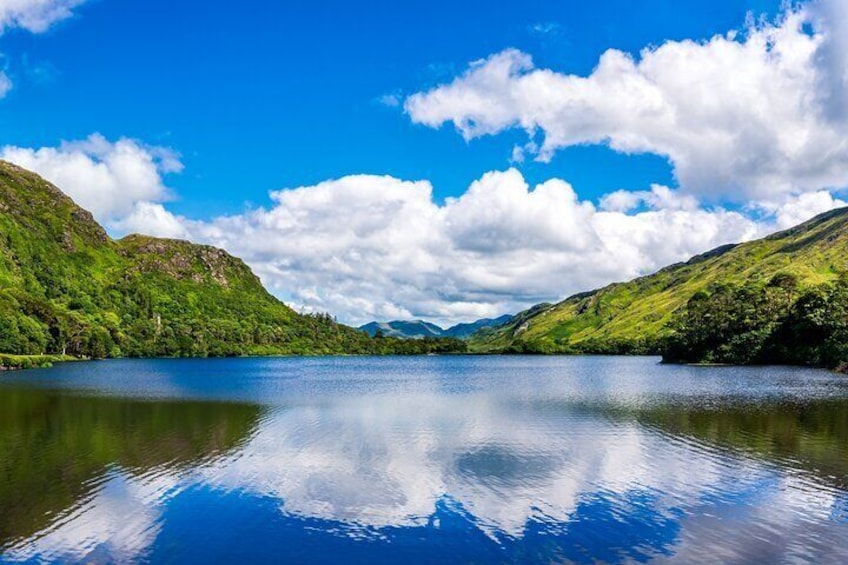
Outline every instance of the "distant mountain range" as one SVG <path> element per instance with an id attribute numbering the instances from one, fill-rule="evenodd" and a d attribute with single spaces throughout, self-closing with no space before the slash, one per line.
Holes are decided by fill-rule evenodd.
<path id="1" fill-rule="evenodd" d="M 468 323 L 461 323 L 444 329 L 437 325 L 422 320 L 408 321 L 373 322 L 361 326 L 358 328 L 373 337 L 380 331 L 383 336 L 410 339 L 449 337 L 461 339 L 466 339 L 479 330 L 485 328 L 493 328 L 501 326 L 507 323 L 512 319 L 512 315 L 504 315 L 494 319 L 486 318 Z"/>

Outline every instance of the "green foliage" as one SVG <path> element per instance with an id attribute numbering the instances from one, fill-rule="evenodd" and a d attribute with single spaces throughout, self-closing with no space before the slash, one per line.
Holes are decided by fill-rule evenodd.
<path id="1" fill-rule="evenodd" d="M 827 283 L 799 292 L 797 279 L 781 274 L 772 278 L 767 285 L 717 285 L 704 292 L 695 293 L 670 324 L 672 332 L 667 339 L 663 354 L 665 360 L 673 362 L 746 364 L 794 364 L 838 368 L 848 363 L 848 277 L 843 275 L 833 283 Z"/>
<path id="2" fill-rule="evenodd" d="M 11 370 L 37 368 L 44 368 L 52 366 L 53 363 L 57 362 L 73 360 L 73 358 L 68 356 L 54 355 L 18 355 L 0 354 L 0 371 L 5 370 Z"/>
<path id="3" fill-rule="evenodd" d="M 454 339 L 420 340 L 412 343 L 390 338 L 376 340 L 361 332 L 335 322 L 328 314 L 300 315 L 269 294 L 244 262 L 212 247 L 135 235 L 114 242 L 90 216 L 60 191 L 36 175 L 0 161 L 0 353 L 19 355 L 68 355 L 93 358 L 115 357 L 364 354 L 407 354 L 465 352 L 466 344 Z"/>

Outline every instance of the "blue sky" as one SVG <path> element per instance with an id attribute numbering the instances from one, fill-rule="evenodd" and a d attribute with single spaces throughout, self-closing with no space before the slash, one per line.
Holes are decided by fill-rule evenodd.
<path id="1" fill-rule="evenodd" d="M 167 181 L 179 197 L 170 209 L 202 219 L 240 209 L 244 202 L 264 203 L 267 190 L 305 185 L 354 173 L 390 174 L 403 179 L 431 179 L 438 198 L 459 194 L 483 172 L 508 166 L 511 147 L 520 134 L 467 142 L 446 127 L 438 131 L 411 124 L 401 110 L 377 102 L 384 95 L 416 92 L 451 78 L 471 61 L 512 46 L 533 55 L 537 65 L 568 73 L 589 74 L 603 51 L 612 47 L 632 52 L 669 39 L 705 38 L 740 26 L 748 13 L 776 15 L 779 0 L 672 1 L 527 1 L 517 5 L 486 2 L 374 2 L 326 1 L 173 3 L 160 1 L 98 0 L 78 7 L 74 18 L 61 22 L 43 35 L 14 29 L 0 39 L 8 71 L 16 85 L 0 106 L 0 143 L 21 146 L 47 146 L 99 132 L 109 138 L 125 136 L 172 148 L 181 154 L 185 170 Z M 588 199 L 619 188 L 646 188 L 651 182 L 672 183 L 671 171 L 664 158 L 656 156 L 623 156 L 601 147 L 574 147 L 557 155 L 549 164 L 526 163 L 521 168 L 531 184 L 555 176 L 566 178 Z"/>
<path id="2" fill-rule="evenodd" d="M 604 1 L 446 2 L 180 2 L 109 0 L 0 0 L 0 156 L 43 175 L 88 209 L 116 238 L 132 231 L 217 245 L 246 260 L 272 292 L 298 309 L 331 312 L 346 322 L 422 318 L 445 324 L 504 314 L 653 271 L 723 244 L 756 238 L 842 205 L 848 183 L 848 4 L 839 0 Z"/>

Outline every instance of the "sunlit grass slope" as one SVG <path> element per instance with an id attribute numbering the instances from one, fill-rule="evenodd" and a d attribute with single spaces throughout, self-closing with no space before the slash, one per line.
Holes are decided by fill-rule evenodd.
<path id="1" fill-rule="evenodd" d="M 555 305 L 543 304 L 520 314 L 504 327 L 475 334 L 470 343 L 471 349 L 480 352 L 506 351 L 515 352 L 564 353 L 575 352 L 602 353 L 655 352 L 658 340 L 668 331 L 666 327 L 675 311 L 685 305 L 693 294 L 717 282 L 737 284 L 767 280 L 779 272 L 795 273 L 804 287 L 834 280 L 838 272 L 848 267 L 848 209 L 844 208 L 823 214 L 794 228 L 755 241 L 722 247 L 695 257 L 687 262 L 670 266 L 654 274 L 573 296 Z"/>

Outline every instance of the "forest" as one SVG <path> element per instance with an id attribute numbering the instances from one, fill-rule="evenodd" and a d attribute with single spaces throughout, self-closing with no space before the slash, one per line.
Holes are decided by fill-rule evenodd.
<path id="1" fill-rule="evenodd" d="M 848 360 L 848 276 L 844 272 L 834 281 L 802 289 L 796 276 L 788 273 L 779 273 L 763 284 L 716 284 L 694 294 L 683 309 L 676 314 L 670 325 L 671 332 L 663 345 L 663 359 L 670 362 L 733 364 L 785 364 L 823 367 L 845 371 Z"/>

